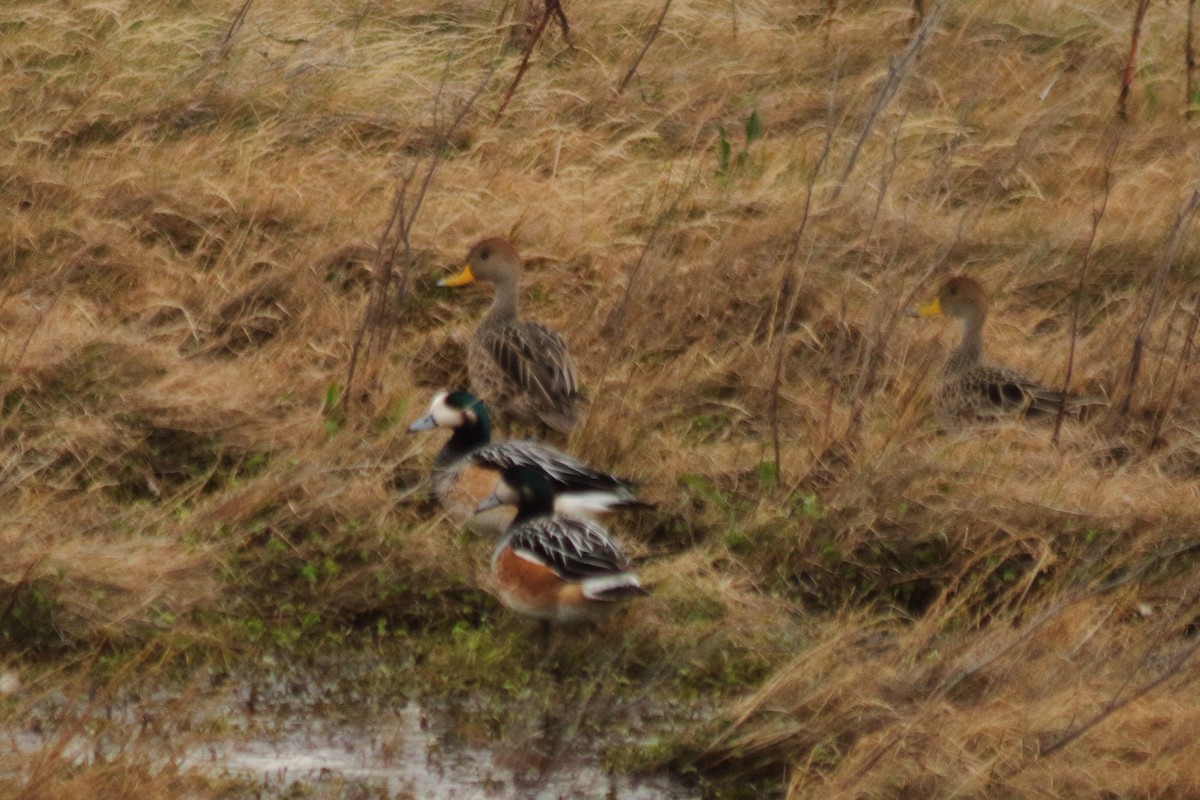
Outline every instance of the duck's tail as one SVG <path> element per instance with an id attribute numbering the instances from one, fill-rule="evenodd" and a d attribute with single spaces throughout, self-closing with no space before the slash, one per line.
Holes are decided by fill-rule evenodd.
<path id="1" fill-rule="evenodd" d="M 1039 387 L 1030 392 L 1029 413 L 1036 414 L 1057 415 L 1061 408 L 1066 415 L 1083 417 L 1091 414 L 1109 405 L 1108 398 L 1094 395 L 1076 395 L 1065 393 L 1061 391 Z"/>
<path id="2" fill-rule="evenodd" d="M 651 510 L 657 508 L 655 504 L 640 500 L 625 491 L 612 491 L 597 490 L 577 492 L 571 491 L 557 493 L 555 500 L 555 510 L 559 515 L 592 517 L 598 514 L 603 514 L 618 510 Z"/>
<path id="3" fill-rule="evenodd" d="M 641 596 L 646 596 L 651 593 L 651 589 L 642 585 L 636 576 L 629 572 L 586 579 L 583 583 L 583 595 L 590 599 L 600 601 L 614 601 Z"/>

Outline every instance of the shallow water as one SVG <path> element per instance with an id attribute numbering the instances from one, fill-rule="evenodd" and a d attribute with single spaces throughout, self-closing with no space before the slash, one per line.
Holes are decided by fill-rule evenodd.
<path id="1" fill-rule="evenodd" d="M 290 796 L 297 786 L 305 787 L 304 797 L 377 797 L 440 800 L 615 798 L 626 800 L 682 800 L 699 796 L 671 779 L 618 776 L 604 770 L 596 746 L 574 730 L 579 720 L 550 719 L 526 720 L 519 725 L 506 724 L 507 739 L 493 733 L 497 726 L 482 706 L 438 707 L 412 699 L 383 701 L 328 687 L 313 689 L 314 683 L 276 675 L 231 688 L 228 680 L 220 692 L 152 693 L 82 710 L 64 697 L 41 703 L 22 729 L 0 729 L 0 742 L 9 742 L 28 755 L 58 751 L 61 759 L 78 764 L 124 757 L 237 782 L 261 797 Z"/>
<path id="2" fill-rule="evenodd" d="M 574 797 L 617 797 L 632 800 L 681 800 L 692 795 L 664 780 L 632 779 L 609 775 L 600 768 L 599 761 L 574 752 L 560 756 L 552 765 L 538 764 L 536 770 L 505 749 L 446 742 L 445 732 L 439 730 L 439 722 L 417 703 L 409 703 L 395 712 L 358 724 L 337 723 L 318 718 L 295 716 L 271 720 L 275 730 L 269 733 L 260 732 L 243 741 L 222 743 L 189 752 L 182 765 L 213 773 L 249 777 L 267 787 L 320 783 L 382 790 L 389 796 L 453 800 L 472 798 L 527 798 L 531 800 Z"/>

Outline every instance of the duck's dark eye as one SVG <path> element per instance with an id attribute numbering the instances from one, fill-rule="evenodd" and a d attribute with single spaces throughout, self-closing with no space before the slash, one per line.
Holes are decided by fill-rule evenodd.
<path id="1" fill-rule="evenodd" d="M 481 251 L 480 256 L 481 260 L 487 260 L 490 255 L 490 251 L 486 249 Z"/>
<path id="2" fill-rule="evenodd" d="M 957 286 L 951 286 L 949 289 L 949 293 L 952 297 L 957 295 Z"/>

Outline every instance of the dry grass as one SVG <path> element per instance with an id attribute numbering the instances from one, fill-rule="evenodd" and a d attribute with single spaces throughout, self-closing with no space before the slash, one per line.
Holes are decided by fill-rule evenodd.
<path id="1" fill-rule="evenodd" d="M 356 630 L 410 637 L 467 629 L 496 637 L 491 656 L 437 643 L 424 650 L 432 682 L 473 681 L 498 664 L 513 670 L 527 629 L 471 588 L 490 546 L 447 533 L 415 487 L 437 444 L 400 433 L 434 389 L 462 381 L 464 345 L 487 293 L 443 293 L 432 285 L 482 235 L 513 234 L 526 258 L 524 311 L 566 332 L 594 402 L 573 450 L 643 480 L 661 515 L 616 525 L 660 591 L 604 631 L 626 630 L 614 671 L 676 697 L 688 684 L 719 711 L 668 748 L 677 763 L 700 765 L 716 793 L 736 794 L 740 779 L 790 797 L 1178 797 L 1197 793 L 1194 551 L 1200 466 L 1200 381 L 1194 371 L 1199 257 L 1190 217 L 1170 235 L 1200 179 L 1195 127 L 1185 119 L 1184 7 L 1150 4 L 1124 122 L 1115 118 L 1133 14 L 1124 2 L 947 4 L 887 103 L 877 101 L 892 64 L 913 36 L 912 4 L 677 0 L 625 92 L 615 92 L 659 10 L 631 0 L 569 6 L 574 49 L 549 30 L 501 120 L 492 119 L 520 58 L 495 27 L 501 5 L 448 1 L 396 4 L 257 1 L 226 42 L 236 9 L 225 3 L 66 5 L 30 0 L 0 12 L 3 241 L 0 257 L 0 665 L 44 686 L 106 654 L 152 651 L 170 663 L 239 658 L 269 647 L 295 648 L 313 627 L 349 648 Z M 1051 384 L 1063 380 L 1075 301 L 1081 310 L 1072 388 L 1122 400 L 1134 336 L 1149 311 L 1148 339 L 1129 412 L 1066 425 L 1056 449 L 1047 426 L 1010 426 L 939 434 L 929 421 L 926 386 L 956 331 L 898 317 L 908 300 L 957 270 L 976 275 L 993 291 L 992 352 Z M 399 179 L 437 151 L 444 157 L 412 232 L 409 294 L 391 314 L 391 349 L 371 364 L 345 424 L 331 411 L 371 284 L 376 245 Z M 122 781 L 113 765 L 62 778 L 39 796 L 84 796 L 92 779 Z M 187 788 L 137 762 L 124 772 L 146 798 Z M 1111 190 L 1079 295 L 1074 292 L 1113 147 Z M 779 472 L 772 451 L 774 362 L 781 351 Z M 448 143 L 442 131 L 483 82 L 486 87 Z M 721 137 L 746 158 L 718 172 Z M 742 142 L 752 110 L 762 119 L 764 138 Z M 1152 308 L 1152 282 L 1161 265 L 1165 289 Z M 566 654 L 586 658 L 586 632 Z"/>

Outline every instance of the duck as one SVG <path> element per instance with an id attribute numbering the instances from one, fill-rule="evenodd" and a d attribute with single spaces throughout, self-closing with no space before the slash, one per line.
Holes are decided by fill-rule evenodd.
<path id="1" fill-rule="evenodd" d="M 507 528 L 515 514 L 513 507 L 500 507 L 477 514 L 476 507 L 493 494 L 504 470 L 524 467 L 539 472 L 553 488 L 556 512 L 576 516 L 591 517 L 619 510 L 648 510 L 656 507 L 638 498 L 630 481 L 590 467 L 577 459 L 546 444 L 531 440 L 492 441 L 491 426 L 486 405 L 468 391 L 442 391 L 435 393 L 425 414 L 409 425 L 409 433 L 448 427 L 453 432 L 434 459 L 432 482 L 435 494 L 454 522 L 480 534 L 498 534 Z"/>
<path id="2" fill-rule="evenodd" d="M 472 390 L 502 416 L 524 424 L 540 425 L 564 435 L 568 435 L 578 420 L 585 399 L 580 390 L 575 363 L 562 336 L 557 332 L 537 322 L 519 319 L 517 315 L 521 261 L 514 245 L 506 239 L 495 237 L 477 242 L 469 251 L 465 264 L 456 275 L 438 280 L 439 287 L 460 287 L 476 281 L 491 282 L 494 287 L 494 298 L 468 347 L 468 371 Z"/>
<path id="3" fill-rule="evenodd" d="M 961 319 L 962 335 L 959 344 L 949 355 L 940 373 L 934 393 L 935 417 L 943 427 L 1012 417 L 1057 414 L 1062 404 L 1067 414 L 1076 414 L 1085 406 L 1105 404 L 1103 400 L 1070 394 L 1043 386 L 1013 368 L 984 360 L 982 332 L 990 304 L 987 292 L 977 280 L 965 275 L 959 275 L 944 281 L 935 296 L 922 305 L 909 309 L 908 316 L 923 318 L 947 315 Z"/>
<path id="4" fill-rule="evenodd" d="M 524 466 L 505 469 L 493 494 L 478 506 L 481 511 L 503 505 L 515 505 L 517 514 L 495 548 L 491 562 L 491 579 L 500 602 L 512 611 L 548 624 L 567 624 L 598 621 L 612 612 L 622 601 L 650 594 L 650 589 L 641 583 L 623 552 L 603 526 L 593 520 L 556 513 L 554 487 L 540 470 Z"/>

